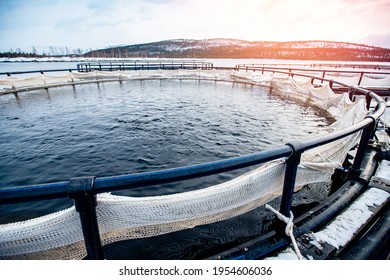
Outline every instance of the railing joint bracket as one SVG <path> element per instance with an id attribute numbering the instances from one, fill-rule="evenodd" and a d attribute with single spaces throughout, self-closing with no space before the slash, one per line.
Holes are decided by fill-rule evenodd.
<path id="1" fill-rule="evenodd" d="M 84 196 L 89 196 L 94 194 L 93 192 L 94 182 L 96 177 L 94 176 L 87 176 L 83 177 L 77 177 L 73 178 L 69 181 L 68 190 L 67 190 L 69 198 L 74 199 L 75 197 Z"/>

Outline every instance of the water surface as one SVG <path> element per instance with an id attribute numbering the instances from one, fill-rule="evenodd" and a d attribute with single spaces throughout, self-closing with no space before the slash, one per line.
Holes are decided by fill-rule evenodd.
<path id="1" fill-rule="evenodd" d="M 150 171 L 198 164 L 262 151 L 294 140 L 306 138 L 322 132 L 330 121 L 311 108 L 278 99 L 269 95 L 266 89 L 247 85 L 204 81 L 149 80 L 116 82 L 71 86 L 0 96 L 0 107 L 0 188 L 68 180 L 73 177 L 94 175 L 98 177 Z M 198 189 L 230 179 L 244 171 L 236 171 L 195 180 L 150 187 L 140 190 L 133 190 L 120 193 L 133 196 L 166 194 Z M 1 215 L 0 222 L 6 222 L 34 217 L 67 207 L 72 204 L 67 200 L 58 200 L 8 206 L 0 206 Z"/>

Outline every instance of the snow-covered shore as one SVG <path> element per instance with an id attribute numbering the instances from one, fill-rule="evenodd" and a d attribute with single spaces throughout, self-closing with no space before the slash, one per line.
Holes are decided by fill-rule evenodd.
<path id="1" fill-rule="evenodd" d="M 0 63 L 25 62 L 74 62 L 109 61 L 138 61 L 179 61 L 191 61 L 195 59 L 175 58 L 141 58 L 143 57 L 137 58 L 115 58 L 109 57 L 111 58 L 95 57 L 78 57 L 60 56 L 57 57 L 45 57 L 35 58 L 23 57 L 9 58 L 3 57 L 5 58 L 0 58 Z"/>
<path id="2" fill-rule="evenodd" d="M 285 65 L 325 65 L 329 64 L 333 65 L 337 64 L 362 65 L 384 65 L 389 66 L 389 62 L 365 61 L 332 61 L 310 60 L 297 60 L 275 59 L 264 59 L 232 58 L 228 59 L 214 58 L 163 58 L 154 58 L 136 57 L 126 58 L 100 57 L 58 56 L 51 57 L 41 57 L 37 58 L 25 57 L 5 58 L 7 57 L 0 58 L 0 63 L 41 62 L 93 62 L 102 61 L 100 62 L 126 61 L 130 62 L 137 61 L 204 61 L 211 62 L 219 66 L 229 66 L 233 67 L 237 64 L 262 64 Z"/>

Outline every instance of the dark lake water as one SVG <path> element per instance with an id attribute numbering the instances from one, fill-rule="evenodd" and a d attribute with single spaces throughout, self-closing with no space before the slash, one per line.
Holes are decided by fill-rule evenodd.
<path id="1" fill-rule="evenodd" d="M 159 80 L 116 82 L 71 86 L 0 96 L 0 188 L 67 180 L 76 176 L 94 175 L 99 177 L 158 170 L 208 162 L 241 155 L 245 155 L 279 146 L 289 141 L 306 138 L 322 132 L 330 121 L 311 108 L 305 107 L 270 96 L 267 89 L 246 85 L 223 82 Z M 1 223 L 26 219 L 49 213 L 73 205 L 67 200 L 56 200 L 13 205 L 0 205 Z M 243 171 L 238 171 L 185 182 L 149 187 L 145 189 L 120 192 L 132 196 L 165 194 L 198 189 L 230 179 Z"/>

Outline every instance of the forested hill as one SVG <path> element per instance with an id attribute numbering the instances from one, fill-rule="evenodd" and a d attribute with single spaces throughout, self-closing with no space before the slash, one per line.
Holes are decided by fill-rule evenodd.
<path id="1" fill-rule="evenodd" d="M 260 41 L 248 41 L 232 39 L 207 39 L 201 40 L 179 39 L 142 44 L 126 45 L 112 47 L 91 51 L 84 55 L 88 57 L 143 57 L 176 58 L 253 58 L 276 59 L 328 60 L 355 61 L 390 61 L 390 49 L 351 43 L 326 41 L 298 41 L 282 42 Z"/>

